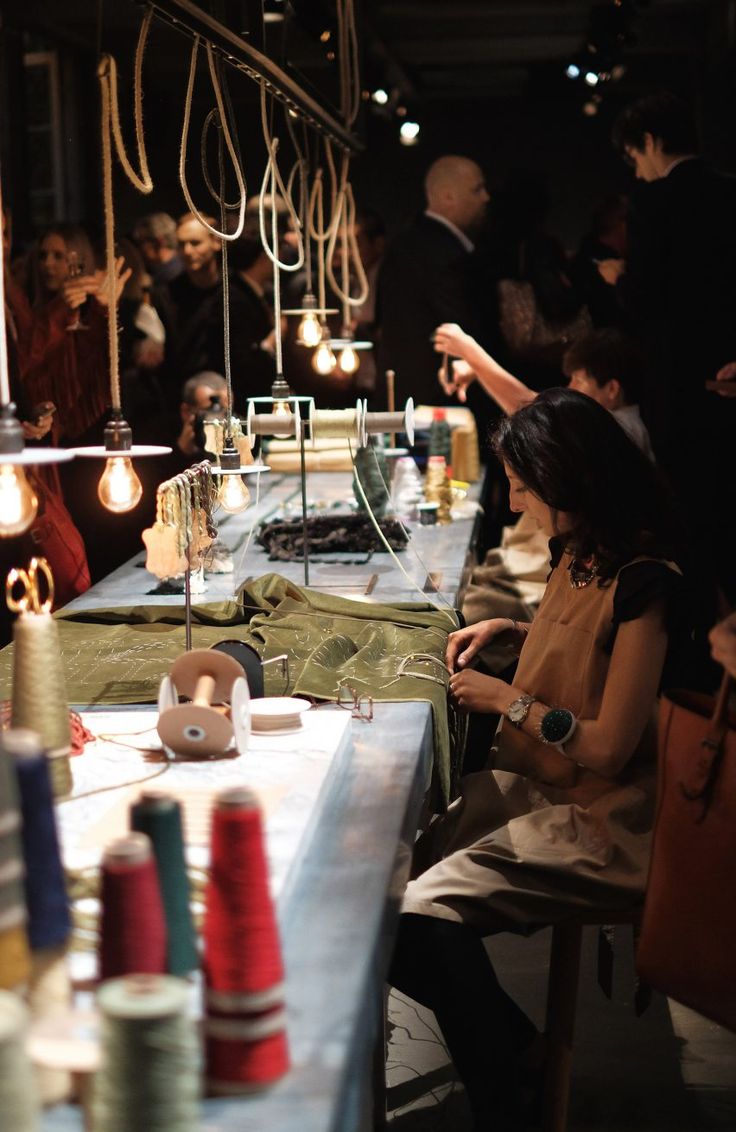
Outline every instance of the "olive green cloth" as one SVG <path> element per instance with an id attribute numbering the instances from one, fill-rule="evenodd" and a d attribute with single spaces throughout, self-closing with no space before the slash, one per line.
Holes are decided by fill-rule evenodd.
<path id="1" fill-rule="evenodd" d="M 456 612 L 426 603 L 371 604 L 322 593 L 295 585 L 277 574 L 268 574 L 243 584 L 235 600 L 192 607 L 192 643 L 194 648 L 207 648 L 226 638 L 238 638 L 252 644 L 264 660 L 286 652 L 289 658 L 288 686 L 276 664 L 264 668 L 267 695 L 299 695 L 319 700 L 335 700 L 339 682 L 379 701 L 427 700 L 433 705 L 435 773 L 439 799 L 445 803 L 452 794 L 464 744 L 465 720 L 448 707 L 446 671 L 442 662 L 448 632 L 459 626 Z M 69 702 L 87 704 L 113 704 L 155 702 L 160 681 L 185 647 L 184 609 L 148 605 L 122 608 L 61 612 L 57 615 Z M 12 647 L 0 653 L 0 684 L 6 697 L 10 696 Z M 407 675 L 396 676 L 402 659 L 406 661 Z M 414 654 L 430 655 L 434 661 L 408 659 Z"/>

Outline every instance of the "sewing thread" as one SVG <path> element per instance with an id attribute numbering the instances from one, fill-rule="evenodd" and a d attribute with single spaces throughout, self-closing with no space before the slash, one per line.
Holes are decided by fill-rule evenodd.
<path id="1" fill-rule="evenodd" d="M 0 988 L 12 989 L 26 982 L 30 973 L 30 957 L 26 929 L 26 914 L 23 883 L 23 862 L 20 829 L 20 815 L 15 768 L 9 753 L 0 741 Z"/>
<path id="2" fill-rule="evenodd" d="M 2 743 L 15 761 L 22 820 L 21 841 L 25 865 L 25 894 L 28 916 L 28 938 L 32 950 L 58 947 L 66 942 L 71 930 L 71 920 L 59 845 L 48 764 L 37 733 L 23 729 L 11 729 L 2 735 Z"/>
<path id="3" fill-rule="evenodd" d="M 283 966 L 274 909 L 270 896 L 260 807 L 251 791 L 240 787 L 222 791 L 217 800 L 212 825 L 209 884 L 207 888 L 204 933 L 206 996 L 206 1037 L 207 1079 L 210 1090 L 217 1093 L 246 1092 L 268 1085 L 287 1071 L 289 1063 L 283 1006 Z"/>
<path id="4" fill-rule="evenodd" d="M 94 1132 L 199 1132 L 199 1067 L 194 1025 L 187 1015 L 188 987 L 185 981 L 170 976 L 130 975 L 107 983 L 98 991 L 98 1004 L 102 1017 L 102 1062 L 94 1083 L 92 1110 Z"/>
<path id="5" fill-rule="evenodd" d="M 49 612 L 29 612 L 18 615 L 13 628 L 14 652 L 11 720 L 13 728 L 27 728 L 39 733 L 43 747 L 50 760 L 50 771 L 54 794 L 58 797 L 69 795 L 73 785 L 69 755 L 71 747 L 71 733 L 68 707 L 57 625 Z"/>
<path id="6" fill-rule="evenodd" d="M 99 953 L 100 963 L 100 977 L 104 980 L 131 973 L 163 974 L 166 969 L 166 925 L 157 872 L 149 838 L 140 833 L 133 833 L 115 841 L 107 848 L 103 857 L 101 894 L 102 906 Z"/>
<path id="7" fill-rule="evenodd" d="M 27 1013 L 21 1001 L 14 995 L 6 991 L 0 991 L 0 1128 L 9 1132 L 36 1132 L 38 1127 L 36 1098 L 33 1086 L 31 1067 L 24 1048 L 24 1038 L 27 1022 Z"/>
<path id="8" fill-rule="evenodd" d="M 169 794 L 143 791 L 139 800 L 131 809 L 131 828 L 150 837 L 156 862 L 167 931 L 167 969 L 170 974 L 183 975 L 195 969 L 199 964 L 194 927 L 189 904 L 190 890 L 186 869 L 181 810 L 179 803 Z"/>

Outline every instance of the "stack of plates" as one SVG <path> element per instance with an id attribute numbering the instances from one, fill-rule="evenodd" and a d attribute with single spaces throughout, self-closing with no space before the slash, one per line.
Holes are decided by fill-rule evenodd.
<path id="1" fill-rule="evenodd" d="M 301 715 L 313 705 L 305 699 L 289 697 L 266 697 L 253 699 L 251 703 L 251 727 L 253 732 L 264 733 L 283 733 L 298 729 L 302 726 Z"/>

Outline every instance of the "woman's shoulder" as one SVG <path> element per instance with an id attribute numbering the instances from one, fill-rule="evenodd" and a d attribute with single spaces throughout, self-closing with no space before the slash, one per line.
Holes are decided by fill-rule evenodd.
<path id="1" fill-rule="evenodd" d="M 677 563 L 669 559 L 641 555 L 620 567 L 615 579 L 613 618 L 615 623 L 632 620 L 640 617 L 653 603 L 663 601 L 668 603 L 677 598 L 683 588 L 683 574 Z"/>

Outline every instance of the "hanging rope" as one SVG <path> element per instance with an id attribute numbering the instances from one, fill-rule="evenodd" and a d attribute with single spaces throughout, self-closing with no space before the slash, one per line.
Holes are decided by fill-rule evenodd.
<path id="1" fill-rule="evenodd" d="M 295 271 L 300 269 L 304 263 L 305 250 L 301 224 L 290 193 L 283 181 L 277 159 L 278 139 L 272 137 L 268 119 L 266 84 L 261 82 L 261 118 L 264 142 L 268 153 L 267 172 L 270 165 L 271 172 L 272 200 L 272 210 L 276 213 L 276 189 L 277 185 L 285 204 L 291 221 L 298 238 L 298 251 L 296 263 L 291 264 L 282 262 L 278 257 L 278 241 L 275 237 L 272 248 L 265 234 L 265 228 L 262 220 L 263 214 L 263 188 L 259 203 L 259 212 L 261 236 L 264 248 L 274 265 L 288 271 Z"/>
<path id="2" fill-rule="evenodd" d="M 186 160 L 192 103 L 200 39 L 200 35 L 195 35 L 193 42 L 185 101 L 179 157 L 179 179 L 183 194 L 191 212 L 202 226 L 206 228 L 211 234 L 224 241 L 233 241 L 239 238 L 244 228 L 246 204 L 246 187 L 238 155 L 229 128 L 220 84 L 215 65 L 213 49 L 211 43 L 206 43 L 207 58 L 211 81 L 216 100 L 222 132 L 235 175 L 240 195 L 238 223 L 235 232 L 229 233 L 225 230 L 226 226 L 222 218 L 223 231 L 218 230 L 210 224 L 197 208 L 190 194 L 186 177 Z M 210 183 L 207 188 L 213 193 Z"/>
<path id="3" fill-rule="evenodd" d="M 130 181 L 141 193 L 148 194 L 153 190 L 153 183 L 149 170 L 146 152 L 143 125 L 142 86 L 142 75 L 143 59 L 149 30 L 153 15 L 153 10 L 149 8 L 143 18 L 136 48 L 134 64 L 134 109 L 136 142 L 140 171 L 140 175 L 133 169 L 128 158 L 122 134 L 119 112 L 117 70 L 115 58 L 109 55 L 103 57 L 107 62 L 107 70 L 106 81 L 109 87 L 109 105 L 108 112 L 111 116 L 111 126 L 117 154 L 123 168 Z"/>
<path id="4" fill-rule="evenodd" d="M 356 208 L 352 187 L 346 178 L 348 157 L 344 157 L 344 179 L 339 189 L 335 210 L 338 223 L 333 224 L 327 247 L 325 258 L 326 271 L 330 284 L 348 312 L 350 307 L 362 305 L 367 299 L 369 291 L 369 283 L 362 262 L 355 233 L 356 219 Z M 338 282 L 332 266 L 338 235 L 341 237 L 342 263 L 342 280 Z M 359 290 L 357 295 L 350 295 L 350 265 L 351 261 L 358 282 Z"/>

